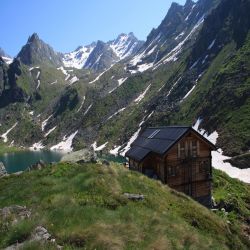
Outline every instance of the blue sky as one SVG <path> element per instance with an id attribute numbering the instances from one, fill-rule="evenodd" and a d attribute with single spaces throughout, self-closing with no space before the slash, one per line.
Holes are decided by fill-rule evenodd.
<path id="1" fill-rule="evenodd" d="M 46 42 L 50 44 L 55 50 L 62 52 L 66 52 L 74 50 L 79 45 L 85 45 L 97 40 L 101 40 L 106 41 L 114 39 L 118 34 L 123 33 L 134 32 L 137 37 L 144 40 L 153 27 L 157 27 L 165 16 L 173 0 L 77 0 L 0 0 L 1 12 L 0 46 L 11 56 L 15 56 L 25 43 L 30 35 L 35 32 Z M 174 0 L 179 3 L 184 4 L 186 0 Z"/>

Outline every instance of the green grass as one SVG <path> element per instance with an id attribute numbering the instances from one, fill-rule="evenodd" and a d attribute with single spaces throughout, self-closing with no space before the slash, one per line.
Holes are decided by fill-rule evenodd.
<path id="1" fill-rule="evenodd" d="M 0 143 L 0 155 L 2 155 L 6 153 L 10 153 L 22 151 L 23 149 L 21 148 L 9 146 L 3 143 Z"/>
<path id="2" fill-rule="evenodd" d="M 236 223 L 239 221 L 243 222 L 250 217 L 250 185 L 245 184 L 237 179 L 233 179 L 223 172 L 218 170 L 214 170 L 215 177 L 213 183 L 213 194 L 215 201 L 219 204 L 224 204 L 228 211 L 228 218 L 232 223 Z"/>
<path id="3" fill-rule="evenodd" d="M 0 186 L 0 201 L 1 207 L 9 206 L 15 204 L 27 206 L 32 212 L 32 217 L 13 226 L 9 224 L 6 229 L 1 228 L 0 239 L 0 248 L 3 248 L 15 240 L 22 242 L 27 237 L 34 227 L 40 225 L 45 227 L 56 239 L 58 244 L 62 245 L 67 249 L 169 249 L 247 249 L 248 247 L 240 231 L 231 231 L 233 227 L 227 223 L 227 219 L 213 213 L 186 196 L 171 189 L 157 181 L 152 180 L 138 173 L 127 170 L 123 166 L 112 163 L 109 167 L 99 164 L 86 164 L 82 165 L 65 163 L 60 163 L 55 165 L 51 165 L 40 171 L 27 172 L 19 176 L 11 176 L 1 179 Z M 126 192 L 145 194 L 145 200 L 138 202 L 129 201 L 122 194 Z M 32 244 L 36 244 L 37 249 L 49 249 L 54 247 L 35 243 L 25 243 L 25 249 L 32 249 Z M 230 181 L 219 175 L 224 181 L 222 185 L 217 184 L 218 192 L 215 199 L 219 198 L 219 190 Z M 248 213 L 242 208 L 243 214 Z M 247 190 L 240 189 L 241 193 Z M 222 198 L 226 194 L 221 194 Z"/>

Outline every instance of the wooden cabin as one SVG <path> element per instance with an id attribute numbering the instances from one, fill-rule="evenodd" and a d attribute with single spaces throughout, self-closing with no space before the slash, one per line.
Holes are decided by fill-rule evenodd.
<path id="1" fill-rule="evenodd" d="M 132 144 L 130 150 L 125 154 L 129 159 L 129 168 L 143 173 L 151 178 L 160 179 L 163 183 L 167 184 L 172 188 L 184 193 L 190 196 L 205 206 L 210 207 L 211 205 L 211 190 L 212 170 L 211 159 L 212 161 L 211 151 L 217 149 L 214 145 L 191 127 L 169 126 L 171 127 L 160 127 L 148 128 L 142 131 L 136 140 Z"/>

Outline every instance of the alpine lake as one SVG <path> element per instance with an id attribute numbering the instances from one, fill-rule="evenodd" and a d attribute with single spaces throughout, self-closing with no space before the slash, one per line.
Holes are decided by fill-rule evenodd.
<path id="1" fill-rule="evenodd" d="M 21 151 L 8 153 L 0 154 L 0 162 L 4 163 L 5 168 L 8 173 L 14 173 L 25 170 L 34 164 L 35 164 L 40 161 L 42 161 L 46 164 L 59 162 L 65 154 L 68 154 L 65 152 L 59 151 L 43 150 L 39 150 L 35 151 L 25 150 L 26 151 Z M 127 161 L 124 157 L 120 156 L 116 156 L 108 154 L 101 154 L 97 153 L 97 156 L 100 161 L 113 161 L 122 164 Z"/>
<path id="2" fill-rule="evenodd" d="M 65 153 L 54 151 L 44 150 L 38 151 L 24 151 L 9 153 L 5 153 L 1 155 L 0 156 L 0 160 L 4 165 L 8 173 L 13 173 L 21 171 L 23 171 L 32 165 L 40 161 L 40 160 L 46 163 L 59 162 L 63 156 L 64 154 Z"/>

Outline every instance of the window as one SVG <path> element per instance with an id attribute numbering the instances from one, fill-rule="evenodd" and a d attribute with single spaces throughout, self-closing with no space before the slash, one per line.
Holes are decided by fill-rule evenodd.
<path id="1" fill-rule="evenodd" d="M 185 142 L 180 142 L 178 145 L 178 157 L 181 158 L 185 158 L 185 153 L 186 155 L 185 150 Z"/>
<path id="2" fill-rule="evenodd" d="M 168 175 L 171 176 L 177 176 L 178 173 L 177 168 L 176 166 L 169 166 L 168 169 Z"/>
<path id="3" fill-rule="evenodd" d="M 209 173 L 210 169 L 210 165 L 208 160 L 203 160 L 205 161 L 201 161 L 199 165 L 199 172 L 202 173 Z"/>
<path id="4" fill-rule="evenodd" d="M 198 153 L 198 148 L 197 144 L 198 146 L 198 141 L 194 140 L 192 141 L 191 142 L 191 156 L 193 157 L 197 157 Z"/>

